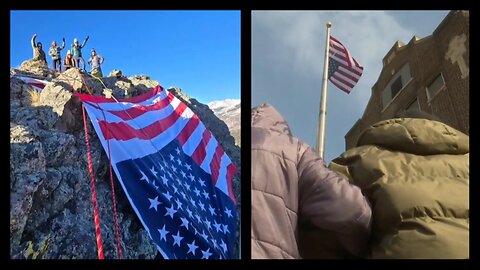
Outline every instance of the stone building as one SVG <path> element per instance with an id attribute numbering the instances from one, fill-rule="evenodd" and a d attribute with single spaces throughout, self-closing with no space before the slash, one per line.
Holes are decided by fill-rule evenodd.
<path id="1" fill-rule="evenodd" d="M 392 118 L 399 112 L 415 108 L 435 115 L 449 125 L 469 135 L 469 11 L 451 11 L 429 37 L 420 38 L 415 36 L 406 44 L 397 41 L 383 59 L 383 68 L 377 81 L 372 88 L 372 94 L 363 115 L 345 135 L 346 149 L 355 147 L 358 137 L 363 130 L 370 125 L 381 120 Z"/>

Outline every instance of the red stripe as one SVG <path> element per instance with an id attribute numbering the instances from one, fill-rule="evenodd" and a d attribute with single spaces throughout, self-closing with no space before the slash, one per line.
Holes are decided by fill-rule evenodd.
<path id="1" fill-rule="evenodd" d="M 346 77 L 355 82 L 358 82 L 359 79 L 353 76 L 351 71 L 348 67 L 344 67 L 345 69 L 349 69 L 347 70 L 351 73 L 349 73 L 339 68 L 338 67 L 337 72 L 341 74 L 345 77 Z"/>
<path id="2" fill-rule="evenodd" d="M 201 165 L 206 155 L 206 147 L 208 144 L 210 140 L 211 136 L 211 132 L 207 129 L 205 129 L 205 130 L 203 133 L 201 142 L 199 144 L 192 155 L 192 159 L 199 165 Z"/>
<path id="3" fill-rule="evenodd" d="M 156 122 L 148 126 L 138 130 L 133 128 L 125 122 L 115 123 L 111 123 L 104 121 L 99 121 L 99 125 L 106 140 L 112 139 L 121 140 L 129 140 L 133 138 L 137 138 L 145 140 L 149 140 L 157 136 L 172 126 L 180 117 L 187 107 L 182 101 L 173 113 L 164 119 Z"/>
<path id="4" fill-rule="evenodd" d="M 133 107 L 130 108 L 122 111 L 117 111 L 109 110 L 108 112 L 113 114 L 117 116 L 123 120 L 128 120 L 133 119 L 146 113 L 147 112 L 151 111 L 160 110 L 166 107 L 172 102 L 174 98 L 173 94 L 169 93 L 167 97 L 156 103 L 152 105 L 148 106 L 141 105 Z"/>
<path id="5" fill-rule="evenodd" d="M 190 137 L 199 124 L 200 122 L 197 116 L 195 115 L 193 115 L 192 119 L 191 117 L 187 124 L 182 130 L 177 137 L 177 139 L 182 147 Z"/>
<path id="6" fill-rule="evenodd" d="M 341 90 L 347 93 L 348 95 L 350 92 L 350 90 L 345 88 L 341 85 L 331 80 L 330 81 Z"/>
<path id="7" fill-rule="evenodd" d="M 363 71 L 363 67 L 359 67 L 357 68 L 361 68 L 362 70 L 361 72 L 356 70 L 356 69 L 346 66 L 343 66 L 344 68 L 353 73 L 359 76 L 361 76 L 363 72 Z"/>
<path id="8" fill-rule="evenodd" d="M 341 77 L 342 76 L 337 75 L 337 72 L 335 72 L 332 77 L 333 77 L 338 80 L 338 81 L 351 88 L 355 87 L 353 86 L 355 85 L 351 83 Z"/>
<path id="9" fill-rule="evenodd" d="M 342 47 L 343 48 L 338 48 L 338 45 L 330 43 L 332 47 L 337 48 L 337 50 L 343 51 L 345 60 L 348 64 L 351 67 L 353 64 L 350 59 L 352 59 L 346 47 L 339 41 L 335 38 L 331 36 L 330 35 L 331 40 L 332 40 L 341 45 Z"/>
<path id="10" fill-rule="evenodd" d="M 28 83 L 31 85 L 39 88 L 44 89 L 45 85 L 46 84 L 40 83 Z"/>
<path id="11" fill-rule="evenodd" d="M 216 185 L 218 179 L 220 168 L 221 157 L 223 156 L 224 152 L 220 144 L 218 144 L 216 148 L 215 153 L 211 162 L 210 165 L 211 172 L 213 185 Z"/>
<path id="12" fill-rule="evenodd" d="M 237 170 L 234 164 L 232 162 L 227 168 L 227 173 L 226 177 L 228 190 L 228 194 L 229 196 L 236 205 L 236 202 L 232 187 L 232 181 L 234 176 L 237 172 Z"/>
<path id="13" fill-rule="evenodd" d="M 144 94 L 130 98 L 118 99 L 114 100 L 113 98 L 108 98 L 86 94 L 74 93 L 74 95 L 79 97 L 82 101 L 88 101 L 98 103 L 103 103 L 124 102 L 139 103 L 147 100 L 151 98 L 160 92 L 164 90 L 161 86 L 158 85 L 150 91 Z"/>

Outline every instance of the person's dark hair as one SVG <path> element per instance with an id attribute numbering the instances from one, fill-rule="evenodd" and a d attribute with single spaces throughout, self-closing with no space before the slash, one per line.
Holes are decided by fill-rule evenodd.
<path id="1" fill-rule="evenodd" d="M 41 42 L 37 42 L 37 47 L 42 46 L 42 43 Z"/>
<path id="2" fill-rule="evenodd" d="M 413 118 L 426 119 L 441 122 L 443 122 L 439 117 L 423 111 L 416 109 L 410 109 L 412 110 L 407 110 L 400 112 L 399 112 L 394 116 L 397 118 Z"/>

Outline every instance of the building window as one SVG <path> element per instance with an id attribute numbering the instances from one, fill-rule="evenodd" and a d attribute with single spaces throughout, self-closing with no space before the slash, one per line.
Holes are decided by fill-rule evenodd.
<path id="1" fill-rule="evenodd" d="M 402 89 L 402 76 L 400 76 L 392 83 L 391 88 L 391 96 L 394 97 L 395 97 L 398 92 Z"/>
<path id="2" fill-rule="evenodd" d="M 410 103 L 406 109 L 406 111 L 415 110 L 420 110 L 420 106 L 417 98 L 415 98 L 415 100 Z"/>
<path id="3" fill-rule="evenodd" d="M 429 102 L 431 100 L 432 100 L 439 91 L 445 88 L 445 84 L 444 79 L 442 73 L 440 73 L 428 86 L 426 90 L 427 90 L 427 94 Z"/>
<path id="4" fill-rule="evenodd" d="M 389 83 L 387 84 L 382 93 L 383 105 L 384 110 L 406 85 L 411 81 L 412 77 L 410 72 L 410 68 L 408 62 L 402 66 L 400 70 L 393 75 Z"/>

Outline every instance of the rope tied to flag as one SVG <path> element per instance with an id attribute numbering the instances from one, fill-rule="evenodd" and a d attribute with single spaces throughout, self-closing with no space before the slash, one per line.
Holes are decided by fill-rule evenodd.
<path id="1" fill-rule="evenodd" d="M 98 254 L 99 259 L 104 259 L 102 240 L 100 229 L 100 219 L 97 207 L 97 202 L 94 181 L 93 168 L 91 160 L 91 155 L 89 142 L 88 135 L 88 130 L 86 122 L 85 108 L 82 103 L 82 108 L 85 134 L 87 149 L 88 164 L 91 180 L 92 194 L 92 198 L 94 210 L 94 219 L 96 231 L 96 238 L 97 242 Z M 114 220 L 114 226 L 116 242 L 117 254 L 117 259 L 122 259 L 122 252 L 121 248 L 119 228 L 118 221 L 118 216 L 116 206 L 116 201 L 115 190 L 113 180 L 113 176 L 111 160 L 110 145 L 108 140 L 108 153 L 109 165 L 110 183 L 112 195 L 112 201 Z M 86 86 L 87 91 L 91 94 L 93 93 L 89 88 L 82 74 L 79 75 L 82 79 L 82 83 Z"/>
<path id="2" fill-rule="evenodd" d="M 95 228 L 96 240 L 98 252 L 98 259 L 104 259 L 104 256 L 102 240 L 100 226 L 100 219 L 98 209 L 96 193 L 95 185 L 94 180 L 93 168 L 90 149 L 90 145 L 89 141 L 87 124 L 86 119 L 85 108 L 82 103 L 82 109 L 84 125 L 85 138 L 87 150 L 87 155 L 88 167 L 91 180 L 92 199 L 94 211 L 94 218 Z"/>

